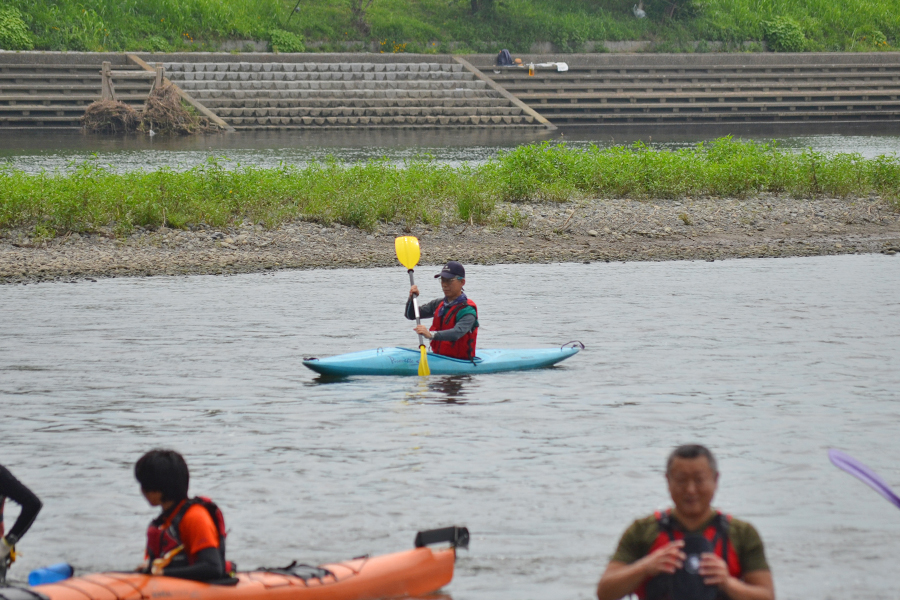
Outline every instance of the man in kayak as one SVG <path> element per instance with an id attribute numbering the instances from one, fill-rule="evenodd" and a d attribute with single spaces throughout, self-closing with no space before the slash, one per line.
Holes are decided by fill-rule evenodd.
<path id="1" fill-rule="evenodd" d="M 146 559 L 140 570 L 147 573 L 203 581 L 221 579 L 234 570 L 225 560 L 225 528 L 222 513 L 214 503 L 207 498 L 199 497 L 188 499 L 189 474 L 185 460 L 180 454 L 172 450 L 157 449 L 147 453 L 137 461 L 134 472 L 143 494 L 151 506 L 161 506 L 162 512 L 148 527 Z"/>
<path id="2" fill-rule="evenodd" d="M 5 579 L 5 571 L 15 557 L 15 545 L 32 525 L 42 507 L 42 503 L 35 494 L 25 486 L 4 466 L 0 464 L 0 580 Z M 7 497 L 20 505 L 21 510 L 12 528 L 6 534 L 4 525 L 3 514 L 5 503 Z"/>
<path id="3" fill-rule="evenodd" d="M 431 340 L 431 349 L 435 354 L 472 361 L 475 356 L 477 335 L 479 324 L 477 318 L 477 305 L 464 294 L 465 270 L 462 264 L 456 261 L 449 261 L 435 277 L 440 279 L 444 298 L 433 300 L 419 307 L 421 319 L 433 317 L 433 322 L 430 328 L 420 324 L 415 328 L 416 332 Z M 412 285 L 406 307 L 405 315 L 407 319 L 416 320 L 412 299 L 420 294 L 417 286 Z"/>
<path id="4" fill-rule="evenodd" d="M 617 600 L 634 592 L 640 600 L 710 600 L 726 598 L 733 600 L 774 600 L 774 585 L 760 536 L 752 525 L 718 512 L 710 506 L 717 488 L 718 474 L 716 461 L 709 449 L 699 445 L 684 445 L 675 449 L 668 458 L 666 476 L 674 508 L 635 521 L 622 536 L 597 589 L 598 600 Z"/>

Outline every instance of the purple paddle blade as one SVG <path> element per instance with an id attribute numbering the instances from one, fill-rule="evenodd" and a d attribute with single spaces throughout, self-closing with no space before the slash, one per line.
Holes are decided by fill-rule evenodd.
<path id="1" fill-rule="evenodd" d="M 828 453 L 831 461 L 835 466 L 859 479 L 875 490 L 891 503 L 900 508 L 900 497 L 895 493 L 891 489 L 880 477 L 869 468 L 861 462 L 845 453 L 835 449 L 830 449 Z"/>

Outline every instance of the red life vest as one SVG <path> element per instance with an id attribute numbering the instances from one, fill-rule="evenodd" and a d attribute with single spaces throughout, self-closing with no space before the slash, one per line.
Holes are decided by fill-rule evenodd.
<path id="1" fill-rule="evenodd" d="M 731 515 L 724 515 L 716 510 L 716 515 L 708 526 L 704 530 L 702 534 L 712 545 L 714 552 L 726 562 L 730 575 L 737 578 L 741 577 L 742 571 L 739 559 L 729 539 L 728 530 L 731 519 Z M 660 532 L 649 550 L 649 554 L 673 541 L 685 539 L 685 532 L 674 525 L 671 515 L 671 509 L 664 512 L 656 511 L 655 516 Z M 650 580 L 646 580 L 635 592 L 640 600 L 647 598 L 647 585 Z"/>
<path id="2" fill-rule="evenodd" d="M 465 306 L 470 306 L 476 311 L 476 326 L 470 331 L 454 342 L 432 340 L 430 345 L 433 352 L 440 355 L 466 360 L 472 360 L 475 356 L 478 327 L 477 326 L 477 306 L 472 300 L 467 298 L 467 303 L 452 305 L 441 317 L 441 310 L 445 304 L 443 300 L 439 303 L 435 311 L 430 331 L 440 331 L 451 329 L 455 326 L 458 312 Z"/>
<path id="3" fill-rule="evenodd" d="M 182 545 L 179 530 L 182 520 L 188 509 L 195 505 L 199 504 L 207 510 L 212 518 L 218 532 L 219 542 L 218 550 L 227 575 L 235 570 L 234 564 L 225 560 L 225 543 L 226 533 L 223 513 L 213 501 L 206 497 L 196 497 L 183 501 L 168 527 L 163 527 L 168 517 L 165 513 L 152 521 L 147 530 L 147 546 L 146 553 L 149 565 L 155 559 L 164 557 L 167 553 Z M 181 552 L 173 557 L 169 566 L 184 566 L 193 564 L 195 558 L 187 552 Z"/>
<path id="4" fill-rule="evenodd" d="M 0 539 L 4 536 L 5 532 L 4 521 L 4 510 L 6 498 L 5 496 L 0 496 Z"/>

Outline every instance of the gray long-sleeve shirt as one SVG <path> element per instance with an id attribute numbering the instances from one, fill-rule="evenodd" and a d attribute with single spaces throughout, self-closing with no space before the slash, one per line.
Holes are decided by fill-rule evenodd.
<path id="1" fill-rule="evenodd" d="M 476 323 L 476 316 L 472 314 L 465 314 L 457 319 L 455 326 L 451 329 L 444 330 L 432 333 L 434 340 L 454 342 L 458 340 L 473 329 Z M 419 306 L 421 319 L 433 317 L 436 311 L 438 306 L 443 299 L 438 298 Z M 415 316 L 412 299 L 408 299 L 406 306 L 405 315 L 408 320 L 415 320 Z"/>

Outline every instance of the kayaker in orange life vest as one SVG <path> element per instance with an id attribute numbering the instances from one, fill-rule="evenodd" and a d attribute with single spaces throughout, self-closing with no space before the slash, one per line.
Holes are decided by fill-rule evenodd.
<path id="1" fill-rule="evenodd" d="M 162 512 L 148 527 L 145 562 L 138 570 L 146 573 L 202 581 L 221 579 L 234 569 L 225 561 L 225 528 L 222 513 L 210 499 L 199 497 L 188 500 L 189 471 L 183 457 L 173 450 L 156 449 L 147 453 L 137 461 L 134 471 L 144 496 L 151 506 L 161 506 Z"/>
<path id="2" fill-rule="evenodd" d="M 774 600 L 774 585 L 760 536 L 751 524 L 720 513 L 710 506 L 718 485 L 718 472 L 715 458 L 706 447 L 698 445 L 684 445 L 677 448 L 669 455 L 666 477 L 674 508 L 635 521 L 623 535 L 598 585 L 597 600 L 616 600 L 633 593 L 641 600 L 712 600 L 726 598 L 732 600 Z"/>
<path id="3" fill-rule="evenodd" d="M 465 270 L 462 264 L 456 261 L 449 261 L 435 277 L 440 279 L 444 298 L 435 299 L 419 307 L 421 319 L 433 317 L 432 326 L 419 325 L 413 330 L 431 340 L 431 349 L 435 354 L 467 360 L 475 358 L 478 327 L 476 304 L 466 297 L 463 288 L 465 284 Z M 416 285 L 410 287 L 410 293 L 406 306 L 405 315 L 408 320 L 415 320 L 413 298 L 420 293 Z"/>

